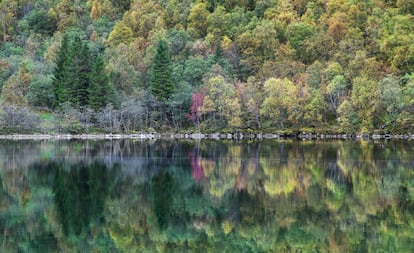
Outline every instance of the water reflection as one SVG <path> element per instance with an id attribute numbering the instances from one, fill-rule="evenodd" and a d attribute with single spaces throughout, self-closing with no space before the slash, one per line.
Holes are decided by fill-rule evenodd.
<path id="1" fill-rule="evenodd" d="M 172 215 L 173 195 L 175 193 L 174 186 L 174 180 L 169 172 L 160 172 L 152 178 L 151 186 L 153 203 L 152 208 L 154 211 L 157 218 L 158 224 L 161 228 L 165 228 Z"/>
<path id="2" fill-rule="evenodd" d="M 42 142 L 0 142 L 0 234 L 1 252 L 414 252 L 414 166 L 412 144 L 404 142 L 297 142 L 293 141 L 237 143 L 227 142 L 166 142 L 115 141 L 61 142 L 46 141 Z"/>
<path id="3" fill-rule="evenodd" d="M 102 163 L 95 162 L 91 164 L 79 163 L 69 165 L 64 163 L 54 164 L 55 175 L 53 187 L 54 197 L 54 201 L 56 208 L 58 218 L 65 235 L 73 234 L 78 235 L 82 232 L 87 233 L 92 233 L 88 230 L 91 223 L 100 223 L 104 221 L 103 210 L 104 212 L 104 204 L 107 197 L 108 191 L 111 187 L 108 178 L 108 168 Z"/>

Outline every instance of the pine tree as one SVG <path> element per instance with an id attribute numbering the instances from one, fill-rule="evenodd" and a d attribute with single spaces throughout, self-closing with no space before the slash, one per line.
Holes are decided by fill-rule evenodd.
<path id="1" fill-rule="evenodd" d="M 68 84 L 67 88 L 68 100 L 66 100 L 70 102 L 74 105 L 85 106 L 88 104 L 88 94 L 89 78 L 91 70 L 90 52 L 87 44 L 82 43 L 81 39 L 78 37 L 76 37 L 72 44 L 71 49 L 71 60 L 70 64 L 68 68 Z"/>
<path id="2" fill-rule="evenodd" d="M 102 56 L 97 56 L 92 67 L 89 81 L 88 95 L 89 93 L 88 100 L 88 104 L 91 109 L 97 110 L 103 107 L 109 103 L 113 100 L 114 93 L 114 89 L 110 83 L 109 78 L 105 70 L 105 65 Z"/>
<path id="3" fill-rule="evenodd" d="M 60 50 L 57 52 L 56 66 L 53 73 L 54 74 L 53 83 L 53 90 L 55 99 L 53 102 L 53 106 L 55 107 L 62 103 L 66 101 L 67 99 L 66 89 L 68 80 L 68 68 L 71 60 L 70 53 L 70 43 L 68 35 L 64 35 L 62 39 Z"/>
<path id="4" fill-rule="evenodd" d="M 150 79 L 150 87 L 153 94 L 156 98 L 163 102 L 167 101 L 168 99 L 173 93 L 175 89 L 172 79 L 172 72 L 170 54 L 169 49 L 167 44 L 164 40 L 160 40 L 158 43 L 155 56 L 153 62 Z"/>

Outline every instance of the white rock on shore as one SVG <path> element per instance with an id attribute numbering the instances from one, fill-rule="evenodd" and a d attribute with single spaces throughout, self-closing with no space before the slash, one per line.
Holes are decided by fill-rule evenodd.
<path id="1" fill-rule="evenodd" d="M 197 132 L 199 133 L 186 133 L 182 134 L 170 133 L 166 133 L 162 134 L 158 133 L 119 134 L 16 134 L 0 135 L 0 140 L 45 140 L 49 139 L 64 140 L 77 139 L 88 140 L 111 139 L 140 139 L 144 140 L 165 139 L 193 139 L 197 140 L 206 139 L 213 139 L 217 140 L 224 139 L 242 139 L 246 138 L 255 139 L 279 139 L 288 138 L 278 134 L 265 133 L 249 134 L 238 133 L 236 134 L 226 133 L 228 134 L 218 133 L 207 134 Z M 307 133 L 305 134 L 293 135 L 291 138 L 297 137 L 301 139 L 370 139 L 379 140 L 383 139 L 386 140 L 397 139 L 414 140 L 414 135 L 408 134 L 358 134 L 354 135 L 340 134 L 319 134 Z"/>

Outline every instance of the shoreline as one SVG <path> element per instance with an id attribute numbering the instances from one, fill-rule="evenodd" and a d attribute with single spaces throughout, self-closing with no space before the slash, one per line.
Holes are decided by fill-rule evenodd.
<path id="1" fill-rule="evenodd" d="M 319 133 L 307 133 L 303 132 L 294 134 L 268 133 L 149 133 L 127 134 L 17 134 L 6 134 L 0 135 L 0 140 L 70 140 L 74 139 L 85 140 L 103 140 L 126 139 L 149 140 L 172 140 L 176 139 L 191 140 L 264 140 L 268 139 L 279 140 L 293 139 L 302 140 L 414 140 L 414 134 L 361 134 L 341 134 Z"/>

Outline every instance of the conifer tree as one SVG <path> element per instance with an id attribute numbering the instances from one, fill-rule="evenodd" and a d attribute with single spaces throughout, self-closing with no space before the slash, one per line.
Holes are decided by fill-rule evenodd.
<path id="1" fill-rule="evenodd" d="M 71 60 L 70 64 L 68 68 L 68 84 L 67 89 L 68 97 L 68 101 L 75 105 L 84 106 L 88 105 L 88 94 L 89 78 L 91 70 L 90 52 L 87 44 L 82 43 L 81 39 L 77 36 L 71 46 Z"/>
<path id="2" fill-rule="evenodd" d="M 65 34 L 62 39 L 60 50 L 57 52 L 56 66 L 53 73 L 54 76 L 53 81 L 53 90 L 55 99 L 53 102 L 53 106 L 55 107 L 62 103 L 66 101 L 67 99 L 66 89 L 68 80 L 68 68 L 71 60 L 70 53 L 70 45 L 69 36 Z"/>
<path id="3" fill-rule="evenodd" d="M 169 49 L 167 44 L 164 40 L 160 40 L 158 43 L 155 56 L 153 62 L 150 79 L 150 87 L 153 94 L 156 98 L 163 102 L 167 101 L 173 93 L 175 89 L 172 79 L 172 72 L 170 54 Z"/>
<path id="4" fill-rule="evenodd" d="M 88 97 L 88 104 L 91 109 L 97 110 L 103 107 L 107 104 L 111 102 L 113 99 L 114 94 L 114 90 L 112 86 L 109 81 L 109 78 L 105 70 L 105 65 L 102 56 L 97 56 L 92 67 L 89 83 L 88 92 L 89 96 Z"/>

